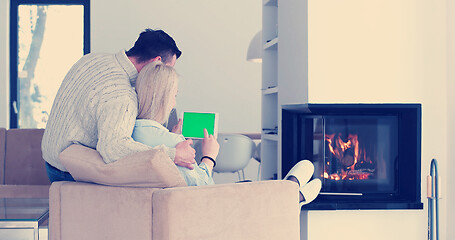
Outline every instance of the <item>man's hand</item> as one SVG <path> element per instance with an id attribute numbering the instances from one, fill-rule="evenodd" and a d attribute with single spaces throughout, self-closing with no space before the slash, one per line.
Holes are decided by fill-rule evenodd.
<path id="1" fill-rule="evenodd" d="M 172 128 L 172 132 L 177 134 L 181 134 L 182 132 L 182 128 L 183 120 L 181 118 L 177 121 L 179 122 Z"/>
<path id="2" fill-rule="evenodd" d="M 195 158 L 195 151 L 193 147 L 191 146 L 193 143 L 192 139 L 188 139 L 190 140 L 183 141 L 177 144 L 176 147 L 176 152 L 174 160 L 174 163 L 179 166 L 185 167 L 189 169 L 194 169 L 194 168 L 193 164 L 196 163 Z"/>

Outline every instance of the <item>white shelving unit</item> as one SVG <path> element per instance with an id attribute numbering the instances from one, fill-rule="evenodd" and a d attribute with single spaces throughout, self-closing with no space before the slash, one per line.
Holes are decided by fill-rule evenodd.
<path id="1" fill-rule="evenodd" d="M 279 138 L 278 139 L 278 134 L 264 134 L 263 137 L 265 140 L 274 141 L 278 142 Z"/>
<path id="2" fill-rule="evenodd" d="M 263 0 L 263 27 L 262 31 L 263 49 L 262 72 L 262 107 L 261 160 L 261 171 L 263 180 L 276 179 L 282 179 L 281 168 L 281 106 L 285 104 L 303 103 L 307 103 L 308 99 L 308 81 L 307 20 L 308 4 L 307 0 Z"/>
<path id="3" fill-rule="evenodd" d="M 264 45 L 264 50 L 277 50 L 278 42 L 278 37 L 277 37 L 275 38 L 274 38 L 270 40 L 266 43 Z"/>
<path id="4" fill-rule="evenodd" d="M 277 0 L 263 0 L 263 5 L 266 6 L 277 6 Z"/>
<path id="5" fill-rule="evenodd" d="M 270 94 L 277 94 L 278 92 L 278 87 L 271 87 L 267 89 L 264 89 L 262 93 L 265 95 Z"/>
<path id="6" fill-rule="evenodd" d="M 262 73 L 262 123 L 261 146 L 261 175 L 263 180 L 277 179 L 277 168 L 278 144 L 278 65 L 278 47 L 279 43 L 278 34 L 278 0 L 264 0 L 263 3 L 263 50 Z M 276 134 L 272 134 L 275 130 Z"/>

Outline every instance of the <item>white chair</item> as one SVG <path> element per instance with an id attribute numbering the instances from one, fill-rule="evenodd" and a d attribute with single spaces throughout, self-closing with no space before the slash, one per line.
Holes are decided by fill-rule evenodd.
<path id="1" fill-rule="evenodd" d="M 216 159 L 217 163 L 214 169 L 214 172 L 221 173 L 228 172 L 237 173 L 239 177 L 239 181 L 245 181 L 245 175 L 243 170 L 248 164 L 251 158 L 252 159 L 256 149 L 256 145 L 251 138 L 244 135 L 238 134 L 223 134 L 219 133 L 217 139 L 220 146 L 220 150 L 218 155 Z"/>
<path id="2" fill-rule="evenodd" d="M 258 168 L 257 181 L 261 180 L 260 179 L 261 162 L 261 142 L 258 142 L 256 146 L 256 150 L 253 156 L 253 157 L 257 162 L 258 160 L 259 165 Z"/>
<path id="3" fill-rule="evenodd" d="M 256 145 L 251 138 L 244 135 L 238 134 L 233 134 L 219 133 L 217 139 L 220 146 L 219 154 L 216 159 L 216 165 L 213 171 L 217 173 L 237 173 L 240 181 L 245 181 L 245 175 L 243 169 L 247 166 L 249 162 L 253 157 L 256 150 Z M 194 144 L 197 152 L 196 159 L 200 159 L 202 156 L 200 152 L 202 140 Z"/>

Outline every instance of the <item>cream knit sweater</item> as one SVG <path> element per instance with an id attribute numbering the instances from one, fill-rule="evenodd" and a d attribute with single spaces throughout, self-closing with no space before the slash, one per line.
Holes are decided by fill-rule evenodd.
<path id="1" fill-rule="evenodd" d="M 74 64 L 65 77 L 54 100 L 52 108 L 42 140 L 42 149 L 43 157 L 48 163 L 63 171 L 67 171 L 59 161 L 58 155 L 71 144 L 79 144 L 96 149 L 101 155 L 106 163 L 113 162 L 132 153 L 151 149 L 149 146 L 136 142 L 131 138 L 137 114 L 137 98 L 136 93 L 132 87 L 135 83 L 138 73 L 135 67 L 127 57 L 124 50 L 116 54 L 87 54 Z M 166 149 L 172 160 L 175 156 L 175 148 L 173 149 Z"/>

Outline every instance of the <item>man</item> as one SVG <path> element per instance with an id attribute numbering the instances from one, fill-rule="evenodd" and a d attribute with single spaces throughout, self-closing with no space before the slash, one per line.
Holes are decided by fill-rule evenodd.
<path id="1" fill-rule="evenodd" d="M 84 56 L 74 64 L 65 77 L 56 95 L 42 141 L 42 151 L 50 181 L 75 181 L 60 162 L 58 156 L 65 149 L 72 144 L 79 144 L 96 149 L 108 164 L 133 153 L 153 149 L 145 145 L 134 141 L 131 137 L 138 110 L 137 97 L 134 89 L 136 78 L 143 67 L 152 61 L 161 61 L 167 65 L 173 66 L 181 54 L 173 39 L 162 30 L 156 30 L 146 29 L 139 37 L 132 48 L 126 52 L 122 50 L 116 54 L 107 54 L 91 53 Z M 191 147 L 192 141 L 188 140 L 179 144 L 174 148 L 167 148 L 168 155 L 177 165 L 193 169 L 195 150 Z"/>

